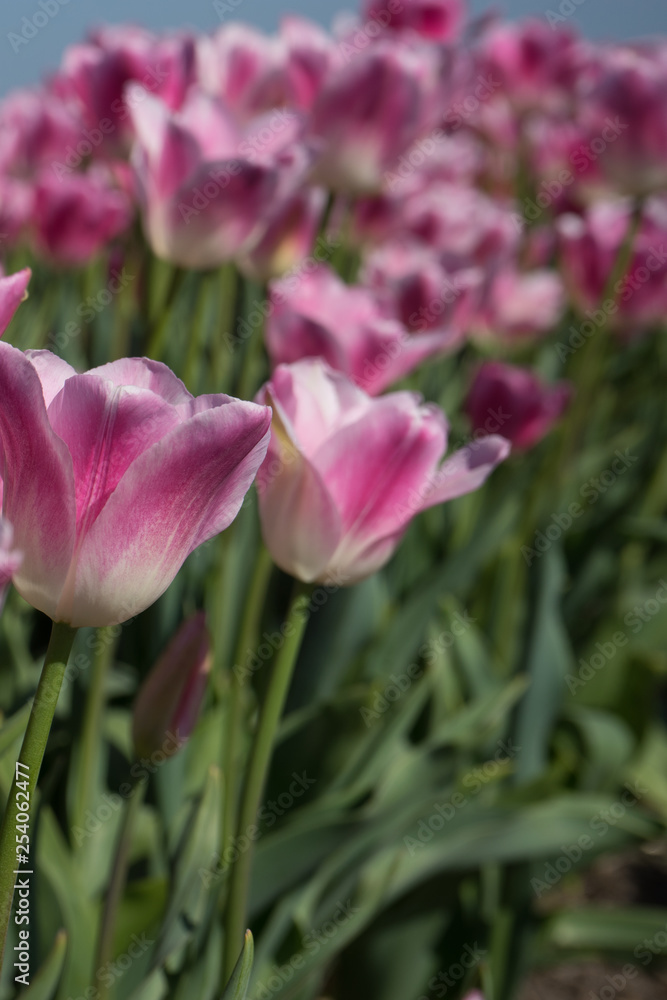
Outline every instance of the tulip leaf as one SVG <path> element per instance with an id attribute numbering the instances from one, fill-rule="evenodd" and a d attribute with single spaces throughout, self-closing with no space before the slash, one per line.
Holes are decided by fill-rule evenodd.
<path id="1" fill-rule="evenodd" d="M 30 985 L 20 994 L 25 1000 L 51 1000 L 55 995 L 64 964 L 67 950 L 67 933 L 61 929 L 57 934 L 53 945 L 45 961 L 37 973 L 31 980 Z"/>
<path id="2" fill-rule="evenodd" d="M 248 929 L 245 934 L 244 944 L 231 977 L 222 995 L 220 1000 L 245 1000 L 250 982 L 254 958 L 254 945 L 252 933 Z"/>

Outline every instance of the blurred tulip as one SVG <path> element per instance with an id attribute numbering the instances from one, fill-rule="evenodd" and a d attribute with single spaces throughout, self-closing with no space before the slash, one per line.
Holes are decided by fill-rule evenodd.
<path id="1" fill-rule="evenodd" d="M 81 125 L 71 104 L 46 89 L 25 90 L 10 93 L 0 104 L 0 167 L 16 178 L 32 177 L 39 168 L 62 160 L 81 137 L 80 133 Z"/>
<path id="2" fill-rule="evenodd" d="M 2 277 L 2 271 L 0 267 L 0 337 L 3 335 L 19 305 L 27 296 L 27 288 L 31 275 L 30 269 L 25 269 L 7 277 Z"/>
<path id="3" fill-rule="evenodd" d="M 132 722 L 132 734 L 136 758 L 148 757 L 160 750 L 169 757 L 179 750 L 189 738 L 197 720 L 211 667 L 210 643 L 204 612 L 200 612 L 185 621 L 173 637 L 142 685 L 134 704 Z"/>
<path id="4" fill-rule="evenodd" d="M 311 110 L 305 134 L 317 155 L 316 177 L 327 186 L 357 193 L 373 193 L 381 188 L 384 177 L 428 126 L 432 116 L 437 74 L 430 50 L 414 51 L 397 43 L 380 42 L 360 52 L 349 62 L 333 71 L 324 82 Z"/>
<path id="5" fill-rule="evenodd" d="M 285 105 L 287 96 L 286 48 L 280 39 L 267 36 L 253 28 L 237 22 L 230 22 L 211 37 L 204 37 L 199 40 L 198 47 L 199 81 L 204 91 L 227 106 L 238 119 L 248 119 L 255 115 Z"/>
<path id="6" fill-rule="evenodd" d="M 85 264 L 113 239 L 129 227 L 133 216 L 133 209 L 125 193 L 114 187 L 111 178 L 105 168 L 94 168 L 85 173 L 73 172 L 58 179 L 50 171 L 42 173 L 36 184 L 32 224 L 38 249 L 60 263 L 75 265 Z"/>
<path id="7" fill-rule="evenodd" d="M 0 613 L 3 609 L 7 591 L 14 575 L 20 567 L 22 562 L 22 553 L 15 549 L 13 543 L 13 529 L 10 523 L 0 516 Z M 0 481 L 0 510 L 2 507 L 2 485 Z"/>
<path id="8" fill-rule="evenodd" d="M 0 176 L 0 250 L 5 251 L 21 239 L 27 230 L 34 213 L 34 187 L 31 182 Z"/>
<path id="9" fill-rule="evenodd" d="M 167 367 L 146 359 L 123 359 L 81 375 L 49 351 L 21 352 L 0 342 L 0 449 L 3 454 L 3 512 L 14 526 L 17 547 L 24 552 L 24 563 L 15 578 L 16 589 L 29 602 L 55 620 L 77 627 L 115 625 L 143 611 L 165 591 L 189 553 L 231 524 L 265 454 L 269 436 L 270 410 L 220 394 L 193 398 Z"/>
<path id="10" fill-rule="evenodd" d="M 490 436 L 461 450 L 440 464 L 447 447 L 447 424 L 444 414 L 434 406 L 422 404 L 417 395 L 402 391 L 373 399 L 321 360 L 307 360 L 279 367 L 257 397 L 273 407 L 271 444 L 257 481 L 263 539 L 277 565 L 303 581 L 354 583 L 381 568 L 391 557 L 413 517 L 422 510 L 477 489 L 510 449 L 503 437 Z"/>
<path id="11" fill-rule="evenodd" d="M 439 42 L 448 42 L 459 36 L 465 12 L 463 0 L 365 0 L 361 16 L 365 22 L 376 22 L 388 31 L 412 30 L 428 40 Z"/>
<path id="12" fill-rule="evenodd" d="M 261 232 L 262 223 L 271 207 L 278 180 L 276 169 L 264 160 L 257 147 L 240 133 L 235 123 L 220 104 L 202 94 L 194 92 L 181 111 L 173 115 L 160 100 L 149 98 L 132 112 L 137 138 L 135 162 L 142 196 L 144 228 L 148 240 L 157 256 L 184 267 L 212 268 L 248 251 Z M 270 141 L 274 142 L 291 123 L 293 117 L 277 113 Z"/>
<path id="13" fill-rule="evenodd" d="M 491 426 L 511 442 L 513 447 L 519 450 L 529 449 L 541 440 L 561 417 L 571 398 L 573 388 L 567 383 L 562 382 L 551 386 L 545 385 L 533 371 L 497 362 L 491 362 L 480 365 L 466 400 L 465 409 L 476 433 L 488 433 Z"/>
<path id="14" fill-rule="evenodd" d="M 371 395 L 378 393 L 408 373 L 427 357 L 445 349 L 453 338 L 447 331 L 440 337 L 433 335 L 411 336 L 400 323 L 386 314 L 371 291 L 359 286 L 348 286 L 327 266 L 319 265 L 317 269 L 273 283 L 270 292 L 270 310 L 266 333 L 267 349 L 273 366 L 295 362 L 305 358 L 321 358 Z"/>
<path id="15" fill-rule="evenodd" d="M 493 278 L 483 318 L 483 328 L 490 336 L 515 340 L 525 339 L 546 334 L 554 329 L 563 315 L 566 303 L 562 280 L 554 270 L 542 269 L 522 273 L 509 267 L 502 270 Z"/>
<path id="16" fill-rule="evenodd" d="M 632 211 L 629 202 L 601 202 L 593 206 L 582 216 L 571 214 L 561 216 L 557 222 L 564 279 L 577 305 L 586 312 L 587 319 L 597 326 L 631 324 L 640 327 L 663 322 L 667 311 L 667 253 L 664 248 L 667 237 L 667 198 L 654 197 L 646 201 L 639 227 L 634 237 L 628 264 L 624 275 L 619 276 L 612 289 L 608 286 L 621 250 L 631 235 Z"/>
<path id="17" fill-rule="evenodd" d="M 281 21 L 281 36 L 286 48 L 286 68 L 288 104 L 307 112 L 311 108 L 334 61 L 335 44 L 331 36 L 316 24 L 298 17 L 288 16 Z"/>

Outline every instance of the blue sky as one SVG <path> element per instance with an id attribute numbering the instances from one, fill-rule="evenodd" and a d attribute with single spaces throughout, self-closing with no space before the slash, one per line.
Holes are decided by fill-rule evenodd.
<path id="1" fill-rule="evenodd" d="M 82 38 L 88 26 L 108 22 L 134 21 L 156 29 L 190 26 L 203 31 L 222 23 L 211 0 L 113 0 L 113 4 L 102 0 L 3 0 L 0 10 L 0 93 L 39 80 L 44 73 L 55 68 L 66 45 Z M 577 0 L 576 6 L 573 0 L 507 0 L 493 4 L 512 18 L 531 14 L 544 18 L 549 10 L 558 12 L 561 5 L 575 10 L 567 21 L 591 37 L 598 38 L 628 39 L 667 33 L 667 0 Z M 339 0 L 240 0 L 236 6 L 237 18 L 269 30 L 276 27 L 282 14 L 290 11 L 306 15 L 328 26 L 337 13 L 355 8 Z M 470 7 L 475 14 L 488 9 L 490 0 L 472 0 Z M 24 18 L 39 23 L 45 20 L 44 10 L 52 14 L 42 28 L 25 28 Z M 34 30 L 34 36 L 24 43 L 15 39 L 23 31 L 27 34 Z"/>

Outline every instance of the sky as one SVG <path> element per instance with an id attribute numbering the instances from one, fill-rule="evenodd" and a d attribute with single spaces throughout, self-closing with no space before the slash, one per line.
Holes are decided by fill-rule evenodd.
<path id="1" fill-rule="evenodd" d="M 218 13 L 214 0 L 135 0 L 63 0 L 5 0 L 0 5 L 0 96 L 15 87 L 37 82 L 45 73 L 56 68 L 64 47 L 84 37 L 87 28 L 100 23 L 133 21 L 157 30 L 178 27 L 191 27 L 209 31 L 232 17 L 271 31 L 278 25 L 281 15 L 288 12 L 302 14 L 329 26 L 336 15 L 356 8 L 339 0 L 222 0 L 236 11 L 235 15 Z M 505 0 L 498 0 L 492 5 L 514 19 L 530 14 L 547 19 L 547 12 L 567 17 L 566 22 L 592 38 L 626 40 L 667 33 L 667 0 Z M 491 6 L 489 0 L 471 0 L 469 6 L 473 13 L 481 13 Z"/>

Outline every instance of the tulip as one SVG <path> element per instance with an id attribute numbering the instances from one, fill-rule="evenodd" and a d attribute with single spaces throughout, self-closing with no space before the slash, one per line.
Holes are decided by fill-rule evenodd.
<path id="1" fill-rule="evenodd" d="M 464 17 L 464 6 L 462 0 L 404 0 L 400 3 L 395 0 L 366 0 L 362 10 L 362 19 L 367 23 L 375 22 L 389 31 L 413 31 L 429 40 L 439 42 L 448 42 L 458 37 Z"/>
<path id="2" fill-rule="evenodd" d="M 16 177 L 30 177 L 39 168 L 64 158 L 69 147 L 73 147 L 81 138 L 81 125 L 71 104 L 47 90 L 18 90 L 6 97 L 0 106 L 0 163 L 5 171 Z"/>
<path id="3" fill-rule="evenodd" d="M 349 287 L 327 266 L 319 265 L 316 269 L 272 284 L 270 290 L 270 309 L 266 332 L 267 349 L 273 366 L 295 362 L 307 357 L 320 357 L 333 368 L 344 373 L 356 384 L 371 394 L 376 394 L 411 371 L 425 358 L 449 347 L 453 337 L 446 331 L 441 335 L 411 336 L 396 319 L 386 314 L 372 291 L 359 286 Z"/>
<path id="4" fill-rule="evenodd" d="M 51 172 L 43 172 L 36 183 L 33 225 L 38 250 L 62 264 L 84 265 L 115 237 L 128 228 L 133 216 L 132 207 L 125 193 L 114 187 L 106 169 L 100 167 L 84 173 L 71 172 L 59 179 Z"/>
<path id="5" fill-rule="evenodd" d="M 335 44 L 330 36 L 316 24 L 298 17 L 288 16 L 281 21 L 281 36 L 286 48 L 286 73 L 288 98 L 288 104 L 305 111 L 311 108 L 334 61 L 335 51 Z"/>
<path id="6" fill-rule="evenodd" d="M 31 276 L 31 271 L 27 268 L 8 277 L 2 277 L 0 272 L 0 337 L 3 335 L 19 305 L 27 296 L 27 286 Z"/>
<path id="7" fill-rule="evenodd" d="M 508 267 L 495 276 L 491 285 L 489 301 L 484 312 L 483 327 L 491 336 L 515 340 L 546 334 L 554 329 L 562 316 L 565 306 L 565 298 L 562 280 L 556 272 L 546 269 L 539 269 L 531 272 L 521 273 Z"/>
<path id="8" fill-rule="evenodd" d="M 514 449 L 525 450 L 531 448 L 543 438 L 561 417 L 571 398 L 573 388 L 567 383 L 562 382 L 551 386 L 545 385 L 533 371 L 497 362 L 490 362 L 482 365 L 477 372 L 467 398 L 465 408 L 476 433 L 488 433 L 489 429 L 497 430 L 512 443 Z"/>
<path id="9" fill-rule="evenodd" d="M 142 197 L 145 234 L 156 255 L 184 267 L 211 269 L 248 251 L 260 235 L 263 222 L 271 205 L 278 181 L 275 167 L 265 162 L 250 138 L 245 139 L 235 122 L 219 103 L 201 93 L 193 92 L 180 112 L 173 113 L 158 99 L 150 97 L 131 111 L 137 138 L 135 162 Z M 285 141 L 290 134 L 293 115 L 276 114 L 273 141 Z M 272 148 L 265 154 L 270 161 Z"/>
<path id="10" fill-rule="evenodd" d="M 137 758 L 148 757 L 160 750 L 170 757 L 181 748 L 188 739 L 196 723 L 212 663 L 205 614 L 201 611 L 185 621 L 173 637 L 142 685 L 134 705 L 132 724 L 132 736 Z"/>
<path id="11" fill-rule="evenodd" d="M 379 42 L 373 46 L 357 53 L 348 62 L 334 70 L 324 82 L 311 110 L 305 133 L 306 138 L 318 156 L 315 176 L 326 186 L 359 194 L 376 192 L 381 188 L 384 176 L 427 128 L 432 119 L 434 96 L 437 83 L 437 68 L 429 51 L 414 51 L 406 46 Z"/>
<path id="12" fill-rule="evenodd" d="M 667 308 L 667 254 L 664 248 L 667 235 L 667 198 L 652 197 L 646 201 L 637 231 L 633 236 L 632 209 L 627 201 L 601 202 L 593 206 L 582 216 L 571 214 L 561 216 L 557 222 L 565 283 L 577 304 L 586 314 L 586 322 L 600 328 L 608 324 L 642 327 L 663 322 Z M 632 246 L 625 272 L 618 275 L 613 288 L 608 287 L 623 247 L 632 236 Z"/>
<path id="13" fill-rule="evenodd" d="M 444 414 L 435 406 L 422 404 L 419 396 L 403 391 L 374 399 L 320 360 L 306 360 L 278 367 L 257 398 L 272 405 L 273 415 L 271 442 L 257 482 L 262 530 L 265 543 L 277 565 L 303 581 L 354 583 L 381 569 L 394 552 L 414 515 L 427 508 L 477 489 L 509 451 L 508 441 L 491 435 L 453 454 L 441 465 L 447 446 L 447 424 Z"/>
<path id="14" fill-rule="evenodd" d="M 13 543 L 13 529 L 10 523 L 0 516 L 0 612 L 3 608 L 7 590 L 14 575 L 20 567 L 22 562 L 22 553 L 15 549 Z M 0 510 L 2 505 L 2 492 L 0 488 Z"/>
<path id="15" fill-rule="evenodd" d="M 124 359 L 81 374 L 48 351 L 22 352 L 0 342 L 0 449 L 3 455 L 3 512 L 14 526 L 16 545 L 24 554 L 24 563 L 15 577 L 15 587 L 27 601 L 56 621 L 75 627 L 115 625 L 143 611 L 167 589 L 186 557 L 198 546 L 226 528 L 236 516 L 268 446 L 270 411 L 223 395 L 192 397 L 167 367 L 147 359 Z"/>
<path id="16" fill-rule="evenodd" d="M 26 231 L 28 225 L 34 214 L 34 187 L 30 181 L 0 176 L 0 233 L 4 235 L 2 240 L 4 249 L 17 243 L 22 234 Z"/>

